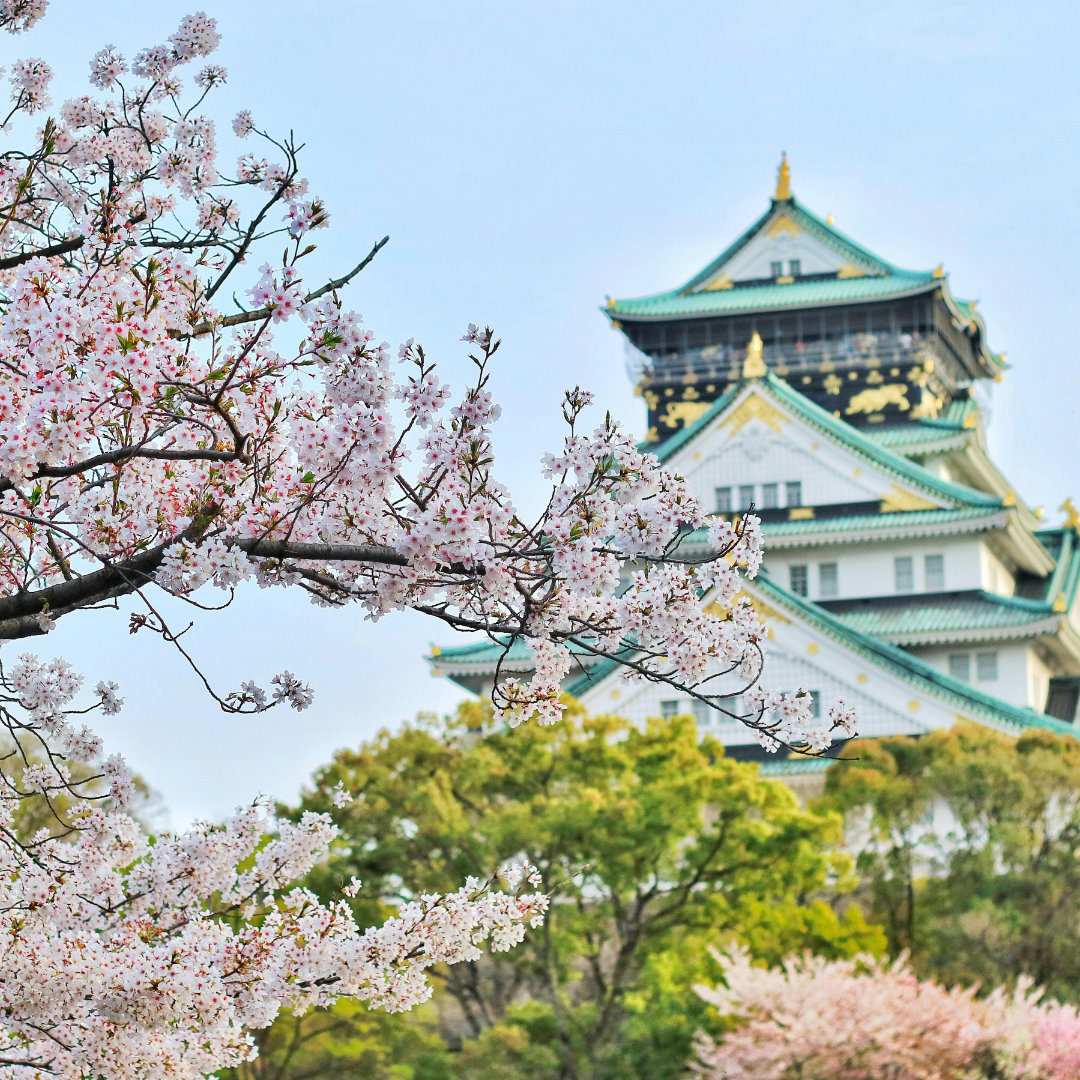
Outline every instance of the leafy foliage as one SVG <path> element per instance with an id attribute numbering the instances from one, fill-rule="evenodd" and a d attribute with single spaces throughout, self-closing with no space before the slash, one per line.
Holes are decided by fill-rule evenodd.
<path id="1" fill-rule="evenodd" d="M 851 750 L 861 761 L 830 768 L 823 805 L 846 812 L 853 843 L 862 844 L 857 866 L 872 892 L 872 911 L 886 926 L 893 955 L 910 949 L 917 969 L 948 982 L 979 983 L 988 988 L 1029 975 L 1054 997 L 1074 1002 L 1080 998 L 1080 742 L 1045 731 L 1029 731 L 1016 740 L 975 726 L 962 725 L 918 738 L 902 737 L 856 743 Z"/>
<path id="2" fill-rule="evenodd" d="M 757 766 L 726 758 L 718 742 L 699 740 L 691 717 L 652 721 L 642 729 L 616 716 L 586 716 L 573 704 L 559 726 L 493 730 L 488 709 L 471 703 L 441 725 L 430 719 L 337 756 L 318 775 L 300 810 L 329 812 L 342 831 L 330 861 L 310 874 L 309 886 L 327 897 L 355 874 L 366 886 L 354 902 L 360 922 L 380 918 L 375 898 L 390 905 L 511 858 L 531 860 L 556 892 L 545 926 L 507 957 L 445 969 L 440 1021 L 447 1044 L 464 1043 L 451 1062 L 455 1076 L 476 1080 L 500 1077 L 679 1077 L 705 1008 L 692 991 L 693 981 L 716 971 L 705 946 L 714 941 L 746 941 L 757 956 L 774 961 L 796 948 L 811 947 L 833 957 L 884 948 L 881 931 L 867 925 L 854 904 L 840 914 L 829 904 L 853 885 L 850 857 L 833 850 L 841 838 L 839 814 L 804 810 L 785 784 L 759 779 Z M 354 797 L 343 809 L 333 805 L 340 788 Z"/>

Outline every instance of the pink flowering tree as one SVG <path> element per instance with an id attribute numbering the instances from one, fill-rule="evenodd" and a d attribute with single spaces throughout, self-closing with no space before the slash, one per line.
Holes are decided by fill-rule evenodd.
<path id="1" fill-rule="evenodd" d="M 500 413 L 489 387 L 499 344 L 489 329 L 467 328 L 474 378 L 455 398 L 419 344 L 382 344 L 344 304 L 343 289 L 378 253 L 382 240 L 333 281 L 307 281 L 303 269 L 329 213 L 303 180 L 293 139 L 276 139 L 242 111 L 230 135 L 254 147 L 227 169 L 218 158 L 219 132 L 202 107 L 227 72 L 207 60 L 219 41 L 212 18 L 190 15 L 167 41 L 128 58 L 105 46 L 91 60 L 92 92 L 53 109 L 44 59 L 13 62 L 0 163 L 0 641 L 43 636 L 67 613 L 135 597 L 131 631 L 156 633 L 195 665 L 155 602 L 161 592 L 206 610 L 202 588 L 224 589 L 226 604 L 240 583 L 303 589 L 321 606 L 356 605 L 373 620 L 406 608 L 509 646 L 525 639 L 538 661 L 530 681 L 499 680 L 494 703 L 503 721 L 556 721 L 572 646 L 619 661 L 631 677 L 668 683 L 715 705 L 714 678 L 733 671 L 753 685 L 761 672 L 763 629 L 739 590 L 762 558 L 757 522 L 709 520 L 683 484 L 609 420 L 586 426 L 587 393 L 566 394 L 564 446 L 543 461 L 551 495 L 536 514 L 524 516 L 495 475 L 492 428 Z M 223 824 L 150 840 L 128 812 L 134 785 L 119 755 L 107 755 L 81 715 L 121 707 L 117 685 L 103 680 L 90 692 L 65 662 L 24 654 L 0 672 L 0 716 L 7 738 L 0 769 L 0 929 L 6 952 L 0 980 L 0 1076 L 198 1077 L 251 1056 L 250 1030 L 268 1024 L 280 1008 L 308 1009 L 347 994 L 390 1009 L 406 1008 L 431 992 L 424 974 L 433 964 L 473 958 L 482 943 L 505 949 L 541 918 L 547 901 L 530 866 L 512 866 L 447 896 L 418 896 L 382 928 L 357 928 L 344 898 L 330 907 L 290 884 L 324 854 L 334 828 L 319 814 L 285 825 L 256 802 Z M 853 723 L 843 706 L 825 724 L 812 718 L 807 693 L 759 694 L 754 714 L 743 718 L 767 744 L 818 752 Z M 313 691 L 286 671 L 271 684 L 207 690 L 230 712 L 308 706 Z M 47 0 L 0 0 L 0 27 L 25 32 L 43 17 Z M 685 530 L 708 526 L 716 557 L 694 563 L 677 555 Z M 28 805 L 47 825 L 25 835 Z M 247 298 L 239 311 L 223 306 L 227 295 Z"/>
<path id="2" fill-rule="evenodd" d="M 753 965 L 745 951 L 735 950 L 728 958 L 717 956 L 724 965 L 724 986 L 697 988 L 699 995 L 731 1023 L 733 1030 L 719 1039 L 698 1035 L 692 1073 L 704 1080 L 785 1080 L 801 1077 L 825 1080 L 1066 1080 L 1080 1075 L 1080 1017 L 1074 1008 L 1040 1001 L 1041 994 L 1024 981 L 1010 993 L 1000 988 L 980 999 L 974 989 L 946 989 L 929 980 L 921 982 L 908 967 L 906 956 L 891 964 L 866 957 L 834 962 L 808 956 L 787 961 L 782 968 L 768 969 Z"/>

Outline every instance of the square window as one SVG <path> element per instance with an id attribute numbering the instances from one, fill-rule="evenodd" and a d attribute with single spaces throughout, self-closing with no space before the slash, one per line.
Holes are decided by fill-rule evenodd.
<path id="1" fill-rule="evenodd" d="M 823 598 L 830 598 L 838 596 L 838 564 L 834 562 L 818 564 L 819 580 L 819 595 Z"/>
<path id="2" fill-rule="evenodd" d="M 783 272 L 783 265 L 782 261 L 771 261 L 771 275 L 773 278 L 782 276 Z"/>
<path id="3" fill-rule="evenodd" d="M 695 699 L 691 701 L 691 710 L 698 728 L 708 727 L 712 725 L 715 714 L 708 704 L 704 702 Z"/>
<path id="4" fill-rule="evenodd" d="M 938 554 L 925 555 L 924 565 L 925 573 L 925 586 L 928 591 L 945 589 L 944 555 Z"/>
<path id="5" fill-rule="evenodd" d="M 792 277 L 801 275 L 801 260 L 797 259 L 793 259 L 789 261 L 789 273 Z"/>
<path id="6" fill-rule="evenodd" d="M 995 681 L 998 677 L 998 654 L 994 652 L 981 652 L 976 655 L 976 672 L 978 681 Z"/>
<path id="7" fill-rule="evenodd" d="M 785 486 L 786 490 L 786 506 L 790 508 L 798 507 L 802 506 L 802 493 L 801 482 L 787 482 Z"/>
<path id="8" fill-rule="evenodd" d="M 779 507 L 779 485 L 775 483 L 771 483 L 762 485 L 762 509 L 774 509 Z"/>
<path id="9" fill-rule="evenodd" d="M 664 719 L 671 719 L 681 714 L 681 702 L 677 700 L 665 700 L 660 702 L 661 708 L 661 717 Z"/>
<path id="10" fill-rule="evenodd" d="M 715 501 L 716 513 L 726 515 L 732 513 L 732 487 L 717 487 L 715 490 Z"/>
<path id="11" fill-rule="evenodd" d="M 895 591 L 901 593 L 914 591 L 914 570 L 912 557 L 903 556 L 894 558 L 894 571 Z"/>
<path id="12" fill-rule="evenodd" d="M 790 589 L 794 594 L 805 597 L 808 595 L 808 569 L 806 565 L 791 565 L 789 571 Z"/>
<path id="13" fill-rule="evenodd" d="M 948 655 L 948 661 L 949 675 L 953 678 L 960 681 L 966 682 L 970 682 L 970 655 L 966 653 L 956 653 Z"/>
<path id="14" fill-rule="evenodd" d="M 739 490 L 739 507 L 742 511 L 748 509 L 754 501 L 754 496 L 755 490 L 754 485 L 740 485 Z"/>

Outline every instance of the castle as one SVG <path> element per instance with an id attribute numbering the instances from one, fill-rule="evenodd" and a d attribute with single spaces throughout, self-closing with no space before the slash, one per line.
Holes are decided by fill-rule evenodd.
<path id="1" fill-rule="evenodd" d="M 768 210 L 712 262 L 677 289 L 639 299 L 609 300 L 603 312 L 633 346 L 634 373 L 647 410 L 647 444 L 715 512 L 731 517 L 752 506 L 761 519 L 766 546 L 764 570 L 745 590 L 771 628 L 763 684 L 775 689 L 811 689 L 818 710 L 841 698 L 857 709 L 860 735 L 916 734 L 968 720 L 1015 734 L 1032 725 L 1074 732 L 1080 695 L 1080 516 L 1067 500 L 1065 524 L 1048 528 L 1005 479 L 986 450 L 983 386 L 1002 377 L 1006 360 L 990 350 L 976 304 L 955 298 L 942 268 L 919 272 L 897 268 L 846 237 L 795 200 L 785 157 Z M 739 756 L 759 756 L 756 736 L 737 721 L 652 683 L 625 683 L 611 663 L 581 658 L 585 666 L 565 684 L 591 711 L 614 711 L 633 719 L 689 712 Z M 475 693 L 489 691 L 501 648 L 489 642 L 435 650 L 432 669 Z M 529 671 L 530 651 L 518 643 L 502 661 L 503 674 Z M 770 772 L 815 771 L 828 762 L 797 758 L 772 762 Z M 690 535 L 682 551 L 705 548 L 703 536 Z"/>

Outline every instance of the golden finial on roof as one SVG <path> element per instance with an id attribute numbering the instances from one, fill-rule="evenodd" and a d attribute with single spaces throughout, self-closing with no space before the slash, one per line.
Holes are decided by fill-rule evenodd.
<path id="1" fill-rule="evenodd" d="M 834 225 L 834 216 L 832 212 L 829 212 L 826 217 L 826 224 L 830 226 Z"/>
<path id="2" fill-rule="evenodd" d="M 1066 520 L 1063 527 L 1076 529 L 1080 528 L 1080 512 L 1074 504 L 1071 498 L 1066 498 L 1060 508 L 1067 516 Z"/>
<path id="3" fill-rule="evenodd" d="M 779 201 L 789 201 L 792 197 L 790 179 L 790 169 L 787 158 L 786 152 L 782 152 L 781 162 L 778 171 L 776 190 L 775 189 L 774 200 Z"/>
<path id="4" fill-rule="evenodd" d="M 759 334 L 755 332 L 747 346 L 747 352 L 742 371 L 742 377 L 748 379 L 764 377 L 768 373 L 763 357 L 763 343 Z"/>
<path id="5" fill-rule="evenodd" d="M 942 263 L 939 263 L 933 271 L 933 278 L 942 278 L 946 275 Z"/>

